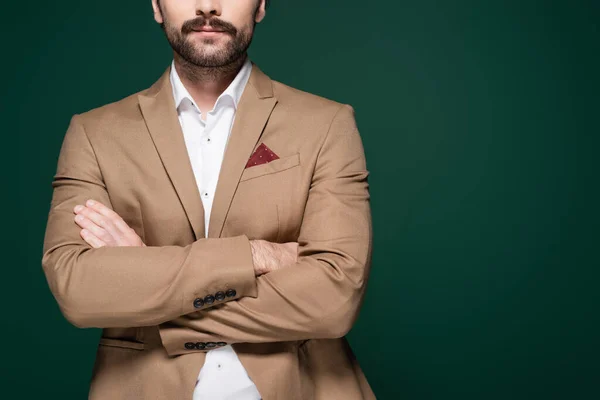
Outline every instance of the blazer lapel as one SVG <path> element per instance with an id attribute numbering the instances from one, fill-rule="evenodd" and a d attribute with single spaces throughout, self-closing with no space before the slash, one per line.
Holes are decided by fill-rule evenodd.
<path id="1" fill-rule="evenodd" d="M 139 104 L 148 129 L 164 166 L 176 191 L 190 223 L 196 239 L 205 237 L 204 210 L 187 150 L 176 109 L 169 77 L 171 67 L 169 67 L 154 85 L 149 88 L 145 93 L 138 95 Z"/>
<path id="2" fill-rule="evenodd" d="M 143 94 L 137 96 L 143 116 L 157 150 L 185 211 L 195 235 L 196 239 L 204 238 L 204 210 L 178 118 L 169 77 L 170 66 L 153 86 Z M 272 81 L 253 63 L 252 72 L 238 104 L 234 121 L 222 163 L 210 217 L 208 237 L 220 237 L 228 211 L 240 178 L 256 144 L 277 101 L 273 93 Z"/>
<path id="3" fill-rule="evenodd" d="M 239 102 L 233 126 L 225 152 L 220 172 L 210 217 L 208 237 L 217 238 L 221 236 L 223 226 L 238 184 L 247 162 L 252 153 L 277 102 L 273 92 L 272 81 L 253 63 L 251 74 Z"/>

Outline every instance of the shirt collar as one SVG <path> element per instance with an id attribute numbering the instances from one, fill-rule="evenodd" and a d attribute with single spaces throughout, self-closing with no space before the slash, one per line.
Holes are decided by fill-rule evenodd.
<path id="1" fill-rule="evenodd" d="M 233 100 L 234 109 L 236 109 L 242 94 L 251 74 L 252 64 L 247 56 L 246 59 L 242 67 L 234 79 L 221 95 L 218 97 L 214 107 L 217 108 L 222 103 L 222 99 L 227 97 Z M 173 95 L 173 96 L 177 110 L 184 99 L 188 99 L 193 105 L 196 110 L 200 112 L 199 108 L 183 84 L 176 70 L 173 59 L 171 66 L 170 77 Z M 210 111 L 209 109 L 204 112 Z"/>

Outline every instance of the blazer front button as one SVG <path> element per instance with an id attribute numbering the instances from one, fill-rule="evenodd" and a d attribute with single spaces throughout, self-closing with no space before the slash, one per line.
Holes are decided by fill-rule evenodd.
<path id="1" fill-rule="evenodd" d="M 237 293 L 236 294 L 236 290 L 232 289 L 228 289 L 230 290 L 227 290 L 226 295 L 228 297 L 235 297 Z"/>
<path id="2" fill-rule="evenodd" d="M 225 293 L 221 291 L 220 291 L 215 294 L 215 298 L 217 301 L 221 301 L 225 299 Z"/>
<path id="3" fill-rule="evenodd" d="M 193 303 L 194 307 L 197 308 L 201 308 L 204 304 L 204 302 L 202 298 L 196 298 Z"/>
<path id="4" fill-rule="evenodd" d="M 195 349 L 196 347 L 196 345 L 192 342 L 186 342 L 185 344 L 185 348 L 189 350 Z"/>
<path id="5" fill-rule="evenodd" d="M 204 299 L 204 303 L 209 304 L 210 304 L 214 303 L 215 299 L 212 295 L 207 295 Z"/>

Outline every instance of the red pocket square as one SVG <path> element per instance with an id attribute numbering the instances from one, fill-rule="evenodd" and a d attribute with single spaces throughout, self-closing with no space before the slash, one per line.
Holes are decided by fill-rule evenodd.
<path id="1" fill-rule="evenodd" d="M 277 155 L 263 143 L 261 143 L 251 156 L 248 161 L 245 167 L 246 168 L 262 164 L 275 160 L 280 158 Z"/>

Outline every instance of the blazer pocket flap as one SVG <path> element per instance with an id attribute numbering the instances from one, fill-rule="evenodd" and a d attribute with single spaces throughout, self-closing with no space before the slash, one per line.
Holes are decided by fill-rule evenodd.
<path id="1" fill-rule="evenodd" d="M 286 170 L 295 166 L 299 165 L 300 161 L 299 153 L 295 153 L 295 154 L 274 160 L 267 163 L 254 166 L 246 168 L 242 174 L 240 181 L 243 181 L 261 176 L 263 175 L 270 174 Z"/>
<path id="2" fill-rule="evenodd" d="M 99 345 L 122 348 L 138 350 L 144 350 L 146 344 L 139 342 L 137 342 L 126 340 L 101 337 L 99 341 Z"/>

